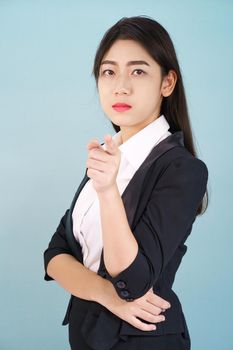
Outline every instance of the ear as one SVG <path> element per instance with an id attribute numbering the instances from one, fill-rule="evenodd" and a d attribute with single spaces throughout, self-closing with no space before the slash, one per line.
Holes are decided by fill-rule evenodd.
<path id="1" fill-rule="evenodd" d="M 175 86 L 177 79 L 177 75 L 175 71 L 174 70 L 170 70 L 167 75 L 163 78 L 161 89 L 161 92 L 162 96 L 167 97 L 172 93 L 175 87 Z"/>

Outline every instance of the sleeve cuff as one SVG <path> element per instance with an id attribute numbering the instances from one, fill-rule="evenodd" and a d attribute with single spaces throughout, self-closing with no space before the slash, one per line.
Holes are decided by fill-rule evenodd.
<path id="1" fill-rule="evenodd" d="M 153 267 L 150 262 L 147 258 L 143 253 L 140 247 L 136 256 L 133 262 L 124 270 L 117 275 L 118 276 L 112 277 L 106 269 L 106 277 L 114 286 L 119 297 L 127 301 L 132 301 L 142 296 L 150 289 L 153 284 L 152 279 L 151 281 L 151 276 L 154 276 Z M 143 287 L 139 290 L 139 286 Z"/>

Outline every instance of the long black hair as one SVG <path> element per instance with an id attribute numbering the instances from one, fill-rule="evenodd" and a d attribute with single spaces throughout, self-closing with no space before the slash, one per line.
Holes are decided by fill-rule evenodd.
<path id="1" fill-rule="evenodd" d="M 165 116 L 170 126 L 169 132 L 173 133 L 177 131 L 182 131 L 184 136 L 184 145 L 194 157 L 197 157 L 197 153 L 195 149 L 189 117 L 183 82 L 179 65 L 174 46 L 168 33 L 163 26 L 153 19 L 147 16 L 136 16 L 134 17 L 123 17 L 108 30 L 104 35 L 97 49 L 94 61 L 93 72 L 91 73 L 95 76 L 96 84 L 98 83 L 99 73 L 101 62 L 104 56 L 116 40 L 121 39 L 129 39 L 140 43 L 149 54 L 161 67 L 162 77 L 166 76 L 170 70 L 174 70 L 177 75 L 177 79 L 174 90 L 171 95 L 167 97 L 163 97 L 160 113 Z M 203 214 L 208 205 L 208 190 L 206 193 L 199 206 L 197 211 L 197 215 Z M 120 131 L 120 127 L 111 122 L 116 132 Z"/>

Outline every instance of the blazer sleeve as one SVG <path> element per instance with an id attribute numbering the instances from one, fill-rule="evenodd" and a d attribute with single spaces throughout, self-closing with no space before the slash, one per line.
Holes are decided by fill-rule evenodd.
<path id="1" fill-rule="evenodd" d="M 68 243 L 66 238 L 65 227 L 67 216 L 70 209 L 67 209 L 65 213 L 61 219 L 59 224 L 49 243 L 48 247 L 44 252 L 44 265 L 45 273 L 44 278 L 47 282 L 54 279 L 48 275 L 47 272 L 47 267 L 50 260 L 54 257 L 59 254 L 65 253 L 68 254 L 73 255 L 72 251 Z M 82 253 L 80 244 L 77 241 L 77 246 L 80 251 L 80 257 L 82 257 Z"/>
<path id="2" fill-rule="evenodd" d="M 195 220 L 198 207 L 206 191 L 208 175 L 208 170 L 204 162 L 197 158 L 188 158 L 181 157 L 172 161 L 154 187 L 144 212 L 133 230 L 133 233 L 138 243 L 138 252 L 133 262 L 124 270 L 113 278 L 107 271 L 106 278 L 112 282 L 119 296 L 127 301 L 131 301 L 144 295 L 156 282 L 175 252 L 178 247 L 187 237 Z"/>

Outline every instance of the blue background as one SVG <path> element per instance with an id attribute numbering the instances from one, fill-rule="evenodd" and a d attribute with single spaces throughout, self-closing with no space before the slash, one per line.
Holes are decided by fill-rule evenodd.
<path id="1" fill-rule="evenodd" d="M 161 23 L 168 31 L 173 39 L 182 71 L 199 158 L 205 161 L 209 170 L 209 184 L 210 204 L 207 212 L 194 223 L 192 234 L 187 241 L 188 249 L 176 277 L 174 288 L 181 300 L 192 340 L 192 350 L 228 350 L 233 349 L 232 326 L 232 234 L 232 107 L 233 77 L 232 73 L 233 51 L 232 45 L 233 29 L 233 2 L 229 0 L 161 1 L 75 1 L 8 1 L 0 0 L 0 111 L 1 125 L 0 148 L 1 159 L 0 184 L 1 228 L 0 281 L 1 285 L 0 312 L 0 350 L 33 350 L 69 349 L 67 333 L 68 328 L 61 325 L 68 300 L 70 295 L 54 282 L 45 282 L 42 255 L 63 214 L 69 206 L 73 196 L 84 174 L 87 155 L 86 145 L 93 136 L 103 143 L 103 137 L 107 132 L 115 133 L 101 110 L 94 80 L 91 74 L 94 56 L 97 46 L 105 31 L 123 16 L 148 15 Z"/>

